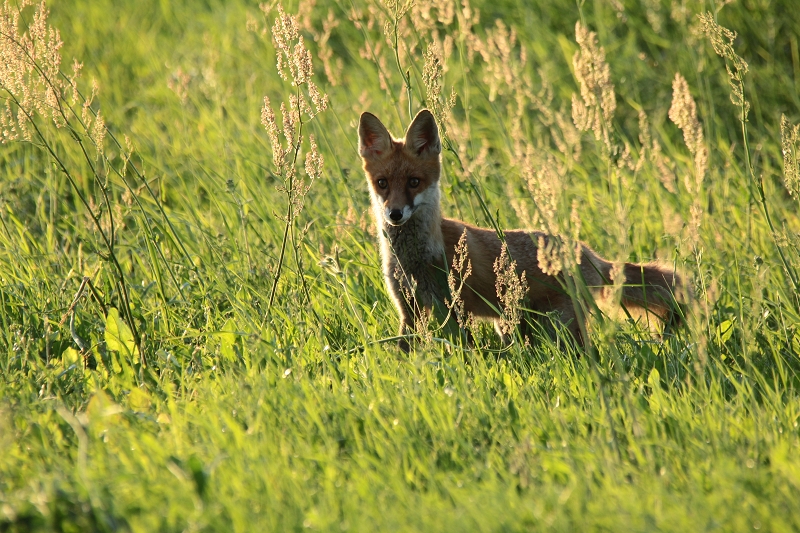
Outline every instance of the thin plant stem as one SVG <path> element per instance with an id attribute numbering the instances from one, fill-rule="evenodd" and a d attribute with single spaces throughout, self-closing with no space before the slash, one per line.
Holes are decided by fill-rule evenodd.
<path id="1" fill-rule="evenodd" d="M 295 199 L 293 194 L 294 188 L 294 171 L 288 174 L 288 187 L 286 187 L 287 199 L 287 208 L 285 224 L 278 264 L 276 268 L 265 318 L 269 316 L 273 304 L 281 274 L 285 256 L 286 245 L 290 237 L 290 230 L 294 223 L 294 203 Z M 299 105 L 298 107 L 298 122 L 297 141 L 294 147 L 294 153 L 292 163 L 292 168 L 296 165 L 299 154 L 302 139 L 303 123 Z M 296 246 L 293 241 L 292 246 Z M 298 88 L 298 94 L 300 89 Z"/>
<path id="2" fill-rule="evenodd" d="M 114 267 L 120 292 L 122 297 L 123 309 L 132 331 L 136 344 L 140 344 L 141 339 L 132 314 L 124 273 L 114 251 L 114 246 L 102 228 L 102 224 L 93 211 L 68 168 L 49 143 L 29 112 L 20 103 L 14 94 L 3 85 L 2 89 L 6 91 L 15 104 L 25 115 L 28 121 L 32 126 L 45 149 L 65 176 L 73 189 L 88 212 L 95 226 L 98 230 L 105 246 L 108 251 L 108 255 L 97 252 L 101 258 L 110 262 Z M 82 149 L 84 156 L 88 157 L 82 142 L 73 129 L 71 133 Z M 101 190 L 105 190 L 96 173 L 95 178 L 101 186 Z M 144 355 L 140 350 L 143 366 L 145 366 Z"/>
<path id="3" fill-rule="evenodd" d="M 741 124 L 742 130 L 745 163 L 751 183 L 755 185 L 757 191 L 760 206 L 770 230 L 771 235 L 777 251 L 794 290 L 794 294 L 800 293 L 800 283 L 797 278 L 797 275 L 792 265 L 790 265 L 783 252 L 782 248 L 778 242 L 777 235 L 769 210 L 768 201 L 767 203 L 763 182 L 763 174 L 756 178 L 752 164 L 750 154 L 750 149 L 745 106 L 745 90 L 743 81 L 740 81 L 740 87 L 742 91 L 742 95 L 740 107 L 740 115 L 739 119 Z"/>

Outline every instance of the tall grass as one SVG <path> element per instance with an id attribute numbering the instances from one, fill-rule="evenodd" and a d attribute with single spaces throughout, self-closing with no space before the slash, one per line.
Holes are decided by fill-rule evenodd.
<path id="1" fill-rule="evenodd" d="M 279 76 L 273 26 L 279 10 L 235 1 L 96 0 L 53 3 L 47 23 L 61 31 L 59 91 L 63 120 L 45 106 L 32 113 L 31 132 L 0 146 L 0 530 L 405 530 L 790 530 L 800 528 L 795 508 L 800 494 L 798 236 L 797 134 L 800 76 L 797 11 L 789 1 L 673 2 L 341 2 L 285 4 L 312 59 L 313 77 Z M 684 272 L 694 291 L 685 327 L 660 338 L 642 318 L 588 306 L 592 356 L 582 357 L 546 336 L 504 349 L 490 327 L 476 326 L 476 349 L 435 333 L 406 356 L 393 347 L 397 317 L 384 288 L 367 193 L 356 148 L 358 115 L 370 109 L 397 135 L 423 105 L 434 110 L 444 135 L 443 213 L 492 228 L 542 227 L 581 239 L 615 262 L 659 260 Z M 694 102 L 690 136 L 670 119 L 676 73 L 684 102 Z M 279 104 L 303 94 L 314 118 L 283 123 Z M 21 7 L 20 33 L 33 22 L 37 6 Z M 317 107 L 308 79 L 327 97 L 327 111 Z M 707 150 L 707 169 L 697 178 L 700 149 Z M 266 96 L 276 127 L 261 119 Z M 84 65 L 80 76 L 71 75 L 72 57 Z M 14 88 L 3 85 L 0 95 L 7 102 Z"/>

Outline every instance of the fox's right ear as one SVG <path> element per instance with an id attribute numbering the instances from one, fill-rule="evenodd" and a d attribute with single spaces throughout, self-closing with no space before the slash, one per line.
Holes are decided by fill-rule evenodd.
<path id="1" fill-rule="evenodd" d="M 360 118 L 359 131 L 359 151 L 361 156 L 366 159 L 376 157 L 381 157 L 389 151 L 392 145 L 392 139 L 390 133 L 376 116 L 368 112 L 363 112 Z"/>
<path id="2" fill-rule="evenodd" d="M 428 157 L 433 156 L 437 157 L 441 152 L 441 143 L 436 122 L 432 113 L 426 109 L 422 109 L 416 116 L 410 125 L 406 133 L 405 140 L 406 146 L 410 148 L 415 155 Z"/>

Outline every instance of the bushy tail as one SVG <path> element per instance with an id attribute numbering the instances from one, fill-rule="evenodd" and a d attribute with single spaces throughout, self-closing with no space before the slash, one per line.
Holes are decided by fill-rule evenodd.
<path id="1" fill-rule="evenodd" d="M 644 309 L 657 315 L 665 321 L 665 332 L 681 325 L 684 318 L 684 309 L 681 301 L 688 297 L 687 289 L 681 277 L 673 270 L 654 263 L 644 264 L 626 263 L 624 267 L 625 282 L 622 292 L 621 303 L 627 307 L 635 307 Z"/>

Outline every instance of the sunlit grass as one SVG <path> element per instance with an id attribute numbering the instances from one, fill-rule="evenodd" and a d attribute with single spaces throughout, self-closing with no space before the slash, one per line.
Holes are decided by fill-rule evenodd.
<path id="1" fill-rule="evenodd" d="M 788 273 L 800 265 L 798 204 L 784 187 L 779 121 L 800 119 L 798 28 L 791 2 L 730 3 L 718 11 L 719 23 L 740 33 L 733 47 L 750 65 L 744 91 L 751 106 L 746 147 L 724 64 L 698 29 L 697 13 L 716 8 L 665 2 L 588 3 L 476 2 L 477 24 L 455 3 L 452 21 L 435 8 L 426 20 L 419 5 L 398 19 L 398 55 L 382 31 L 397 5 L 325 2 L 299 14 L 302 35 L 314 58 L 315 83 L 329 96 L 329 107 L 303 128 L 314 136 L 326 163 L 292 226 L 280 281 L 273 283 L 285 232 L 286 195 L 281 193 L 270 140 L 259 119 L 265 94 L 277 108 L 296 89 L 278 77 L 270 29 L 276 14 L 241 2 L 117 1 L 53 2 L 50 22 L 62 32 L 64 65 L 84 61 L 81 90 L 89 94 L 93 77 L 100 83 L 95 105 L 121 145 L 104 144 L 110 170 L 98 184 L 70 135 L 41 119 L 44 135 L 77 180 L 73 188 L 41 147 L 15 141 L 0 148 L 0 530 L 223 530 L 438 531 L 798 529 L 800 304 Z M 442 185 L 444 214 L 485 226 L 522 227 L 534 224 L 536 207 L 515 154 L 527 144 L 560 182 L 557 219 L 566 225 L 573 200 L 579 206 L 580 237 L 608 259 L 672 263 L 689 278 L 695 294 L 686 327 L 664 338 L 621 315 L 590 321 L 594 351 L 580 357 L 549 338 L 503 350 L 490 327 L 476 330 L 476 350 L 453 347 L 450 339 L 435 339 L 406 356 L 391 343 L 399 319 L 386 293 L 356 141 L 358 114 L 369 109 L 400 135 L 414 112 L 425 105 L 424 54 L 435 36 L 446 56 L 441 99 L 457 94 L 447 127 Z M 617 101 L 606 142 L 573 126 L 575 23 L 581 19 L 603 45 Z M 696 187 L 693 157 L 668 114 L 678 71 L 693 95 L 710 157 L 706 179 Z M 84 194 L 102 220 L 108 219 L 100 185 L 106 188 L 117 231 L 115 247 L 136 327 L 131 329 L 107 250 L 77 192 Z M 470 38 L 486 41 L 495 38 L 488 61 Z M 699 230 L 692 234 L 691 207 L 702 208 Z M 640 110 L 647 114 L 651 140 L 642 138 Z"/>

